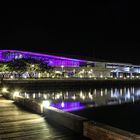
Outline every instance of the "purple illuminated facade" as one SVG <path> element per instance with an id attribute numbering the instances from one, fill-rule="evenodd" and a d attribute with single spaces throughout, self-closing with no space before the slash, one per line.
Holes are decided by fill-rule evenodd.
<path id="1" fill-rule="evenodd" d="M 32 58 L 38 60 L 40 60 L 49 64 L 49 66 L 56 67 L 63 67 L 61 66 L 68 67 L 80 67 L 82 65 L 86 65 L 88 61 L 75 59 L 68 58 L 56 56 L 44 54 L 35 53 L 31 52 L 20 51 L 14 50 L 0 50 L 0 61 L 5 62 L 11 61 L 15 59 L 28 58 Z"/>

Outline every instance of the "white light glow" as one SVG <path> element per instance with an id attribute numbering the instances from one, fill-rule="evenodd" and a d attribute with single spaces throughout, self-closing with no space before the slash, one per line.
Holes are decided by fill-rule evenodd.
<path id="1" fill-rule="evenodd" d="M 41 97 L 40 91 L 38 94 L 38 97 Z"/>
<path id="2" fill-rule="evenodd" d="M 106 87 L 105 92 L 105 94 L 106 96 L 108 91 Z"/>
<path id="3" fill-rule="evenodd" d="M 100 78 L 103 78 L 103 75 L 100 75 Z"/>
<path id="4" fill-rule="evenodd" d="M 5 86 L 4 88 L 3 86 L 2 91 L 4 93 L 8 92 L 8 90 Z"/>
<path id="5" fill-rule="evenodd" d="M 19 96 L 19 92 L 20 93 L 17 89 L 15 92 L 14 90 L 13 97 Z"/>
<path id="6" fill-rule="evenodd" d="M 12 75 L 9 77 L 12 79 L 15 77 Z"/>
<path id="7" fill-rule="evenodd" d="M 34 92 L 33 97 L 35 100 L 35 94 Z"/>
<path id="8" fill-rule="evenodd" d="M 129 92 L 125 95 L 125 98 L 131 99 L 129 98 L 131 97 Z"/>
<path id="9" fill-rule="evenodd" d="M 80 92 L 80 97 L 84 96 L 83 95 L 83 92 L 81 90 Z"/>
<path id="10" fill-rule="evenodd" d="M 75 94 L 72 98 L 74 101 L 76 98 Z"/>
<path id="11" fill-rule="evenodd" d="M 83 101 L 85 98 L 84 94 L 82 97 Z"/>
<path id="12" fill-rule="evenodd" d="M 42 106 L 46 108 L 50 106 L 50 104 L 51 104 L 49 100 L 45 100 L 42 102 Z"/>
<path id="13" fill-rule="evenodd" d="M 47 99 L 47 95 L 44 95 L 44 99 Z"/>
<path id="14" fill-rule="evenodd" d="M 29 99 L 29 94 L 27 94 L 26 98 Z"/>
<path id="15" fill-rule="evenodd" d="M 60 97 L 60 95 L 58 94 L 56 94 L 56 99 L 59 99 Z"/>
<path id="16" fill-rule="evenodd" d="M 64 77 L 69 78 L 69 76 L 67 75 Z"/>
<path id="17" fill-rule="evenodd" d="M 61 104 L 62 109 L 63 108 L 64 108 L 65 105 L 63 101 Z"/>
<path id="18" fill-rule="evenodd" d="M 103 91 L 101 89 L 101 96 L 103 96 Z"/>
<path id="19" fill-rule="evenodd" d="M 28 77 L 26 75 L 22 75 L 24 76 L 22 77 L 26 79 Z"/>
<path id="20" fill-rule="evenodd" d="M 41 73 L 39 73 L 38 76 L 39 79 L 41 77 Z"/>
<path id="21" fill-rule="evenodd" d="M 90 93 L 89 95 L 89 98 L 92 99 L 93 99 L 93 97 Z"/>

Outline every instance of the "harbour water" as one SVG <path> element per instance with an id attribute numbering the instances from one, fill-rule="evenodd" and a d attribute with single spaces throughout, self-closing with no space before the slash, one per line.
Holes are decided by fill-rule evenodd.
<path id="1" fill-rule="evenodd" d="M 97 88 L 99 89 L 94 88 L 90 88 L 82 89 L 84 88 L 74 89 L 52 89 L 47 88 L 39 89 L 32 90 L 34 89 L 24 89 L 24 88 L 20 91 L 20 95 L 26 98 L 27 98 L 38 101 L 38 102 L 47 101 L 51 104 L 48 105 L 53 106 L 62 110 L 69 111 L 77 110 L 85 108 L 94 107 L 122 104 L 130 102 L 130 103 L 134 103 L 140 99 L 140 88 L 138 87 L 123 87 L 121 88 Z M 76 107 L 78 108 L 73 108 Z"/>
<path id="2" fill-rule="evenodd" d="M 24 97 L 44 103 L 46 106 L 52 106 L 67 112 L 70 112 L 77 115 L 85 117 L 91 120 L 99 122 L 119 128 L 125 130 L 135 133 L 140 134 L 140 119 L 139 121 L 140 115 L 140 87 L 136 87 L 132 86 L 133 87 L 129 87 L 97 88 L 73 88 L 75 89 L 69 88 L 65 89 L 46 88 L 35 89 L 22 88 L 20 91 L 20 95 Z"/>

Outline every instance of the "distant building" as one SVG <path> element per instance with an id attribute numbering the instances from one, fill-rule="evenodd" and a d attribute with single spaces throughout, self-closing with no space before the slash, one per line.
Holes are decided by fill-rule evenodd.
<path id="1" fill-rule="evenodd" d="M 71 73 L 69 72 L 82 73 L 80 74 L 84 73 L 83 76 L 91 75 L 95 77 L 107 77 L 111 76 L 116 77 L 132 76 L 139 75 L 140 73 L 140 67 L 138 64 L 137 66 L 135 65 L 123 63 L 118 63 L 104 62 L 94 61 L 82 60 L 57 56 L 45 54 L 36 53 L 32 52 L 21 51 L 13 50 L 0 50 L 0 61 L 2 62 L 6 62 L 11 61 L 16 59 L 27 58 L 32 58 L 38 60 L 40 60 L 46 63 L 50 66 L 55 68 L 56 71 L 63 71 L 61 70 Z"/>
<path id="2" fill-rule="evenodd" d="M 10 61 L 15 59 L 28 58 L 32 58 L 38 60 L 45 61 L 43 62 L 49 63 L 47 64 L 53 67 L 62 67 L 60 66 L 69 67 L 80 67 L 80 65 L 84 65 L 88 63 L 88 61 L 75 59 L 68 58 L 57 56 L 50 55 L 46 54 L 42 54 L 30 52 L 21 51 L 11 50 L 0 50 L 0 61 L 4 61 L 5 62 Z"/>

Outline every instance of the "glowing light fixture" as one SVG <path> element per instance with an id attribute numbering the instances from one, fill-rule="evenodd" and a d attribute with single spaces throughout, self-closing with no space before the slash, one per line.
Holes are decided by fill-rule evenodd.
<path id="1" fill-rule="evenodd" d="M 14 91 L 13 97 L 18 96 L 19 96 L 19 92 L 20 93 L 17 89 L 16 91 Z"/>
<path id="2" fill-rule="evenodd" d="M 51 102 L 49 100 L 45 100 L 42 102 L 42 106 L 46 108 L 50 106 Z"/>
<path id="3" fill-rule="evenodd" d="M 62 108 L 66 107 L 65 106 L 64 102 L 62 102 L 61 105 Z"/>
<path id="4" fill-rule="evenodd" d="M 8 90 L 5 86 L 4 88 L 3 86 L 2 91 L 4 93 L 8 92 Z"/>
<path id="5" fill-rule="evenodd" d="M 61 65 L 61 68 L 64 68 L 64 65 Z"/>
<path id="6" fill-rule="evenodd" d="M 15 77 L 12 75 L 9 77 L 12 79 Z"/>
<path id="7" fill-rule="evenodd" d="M 103 78 L 103 75 L 100 75 L 100 78 Z"/>
<path id="8" fill-rule="evenodd" d="M 69 78 L 69 76 L 67 75 L 64 77 Z"/>

